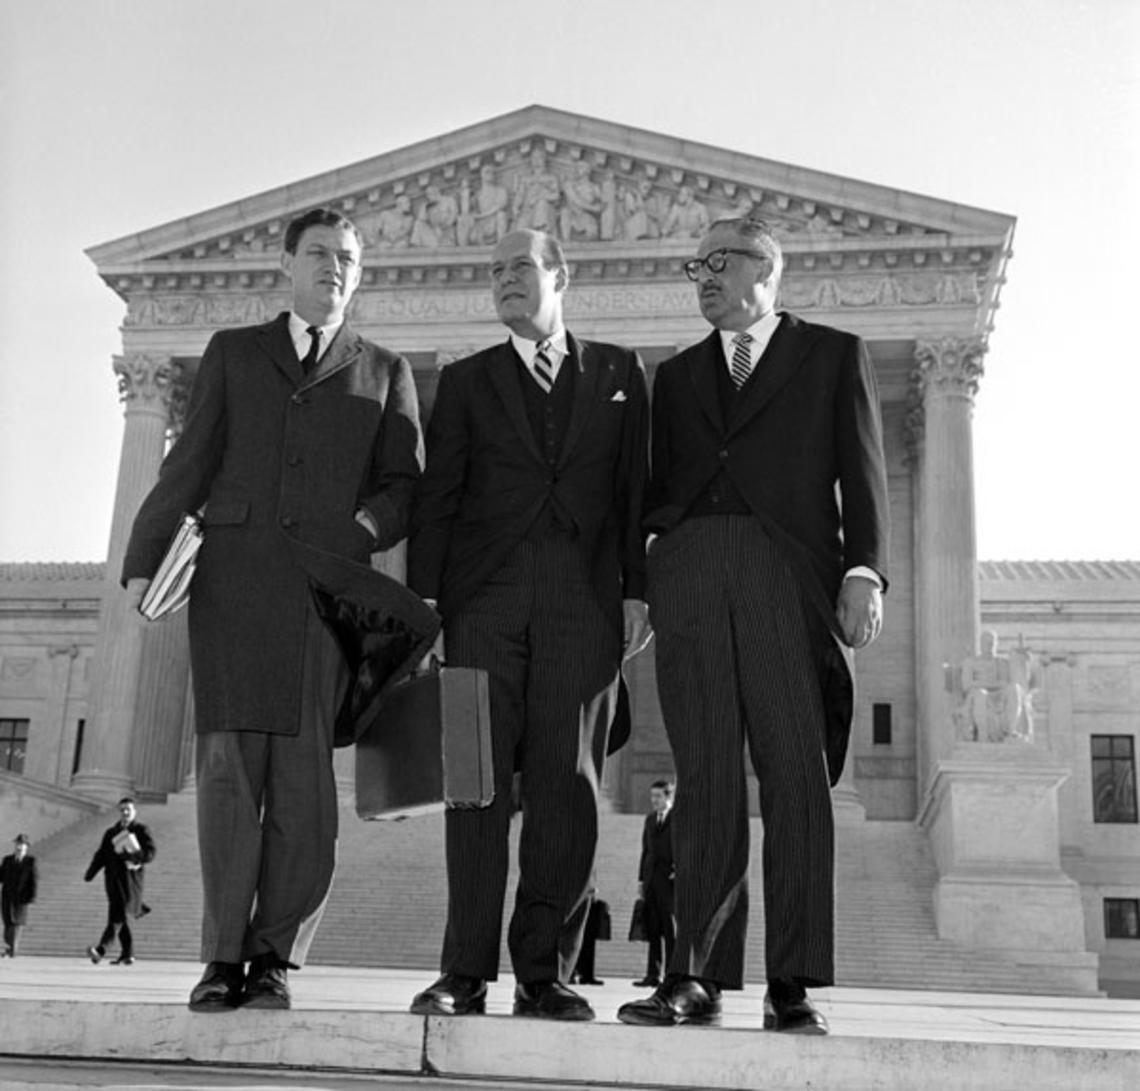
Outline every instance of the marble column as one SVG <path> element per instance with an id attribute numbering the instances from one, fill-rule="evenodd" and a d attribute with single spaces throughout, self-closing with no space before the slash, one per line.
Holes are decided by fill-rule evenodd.
<path id="1" fill-rule="evenodd" d="M 911 380 L 913 414 L 911 418 L 917 498 L 916 541 L 915 545 L 917 650 L 916 660 L 918 796 L 921 800 L 930 787 L 939 763 L 954 747 L 949 698 L 945 688 L 944 664 L 957 663 L 976 653 L 980 621 L 974 500 L 972 425 L 973 403 L 983 369 L 984 344 L 979 337 L 918 340 Z"/>
<path id="2" fill-rule="evenodd" d="M 170 410 L 179 384 L 177 366 L 166 356 L 133 354 L 113 359 L 125 420 L 94 663 L 81 767 L 72 784 L 77 791 L 112 800 L 134 789 L 132 747 L 146 623 L 129 609 L 118 579 L 134 515 L 157 477 L 165 449 Z"/>

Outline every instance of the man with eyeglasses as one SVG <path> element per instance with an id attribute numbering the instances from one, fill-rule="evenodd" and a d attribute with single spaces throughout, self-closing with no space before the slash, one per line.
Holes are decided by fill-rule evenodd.
<path id="1" fill-rule="evenodd" d="M 847 749 L 853 701 L 851 649 L 868 645 L 879 634 L 886 581 L 888 514 L 880 412 L 873 368 L 861 339 L 775 310 L 784 258 L 766 224 L 749 216 L 715 221 L 684 271 L 696 285 L 700 311 L 715 329 L 708 338 L 660 364 L 654 381 L 652 471 L 643 526 L 649 536 L 648 596 L 657 642 L 657 688 L 678 777 L 673 826 L 677 936 L 667 978 L 651 997 L 622 1005 L 620 1020 L 649 1026 L 718 1021 L 721 989 L 741 989 L 748 908 L 749 820 L 743 749 L 746 744 L 759 782 L 762 820 L 767 992 L 764 1027 L 804 1034 L 827 1034 L 827 1021 L 807 997 L 807 988 L 832 985 L 834 833 L 829 787 L 838 781 Z"/>
<path id="2" fill-rule="evenodd" d="M 508 861 L 512 779 L 518 770 L 521 793 L 520 878 L 507 940 L 516 982 L 514 1014 L 553 1020 L 590 1020 L 595 1014 L 586 999 L 569 988 L 591 899 L 603 761 L 618 732 L 620 664 L 649 640 L 644 592 L 644 550 L 640 521 L 648 459 L 648 391 L 638 354 L 616 345 L 579 340 L 563 324 L 563 302 L 571 276 L 559 240 L 539 230 L 508 233 L 493 249 L 489 271 L 493 305 L 510 338 L 443 368 L 427 432 L 427 463 L 416 497 L 409 549 L 409 586 L 440 608 L 448 664 L 488 670 L 495 797 L 487 809 L 446 812 L 448 908 L 439 979 L 412 1000 L 413 1013 L 458 1016 L 484 1012 L 488 982 L 497 978 Z"/>

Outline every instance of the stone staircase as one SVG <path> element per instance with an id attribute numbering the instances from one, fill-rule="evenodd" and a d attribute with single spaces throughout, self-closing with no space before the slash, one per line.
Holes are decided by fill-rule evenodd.
<path id="1" fill-rule="evenodd" d="M 840 822 L 837 827 L 837 984 L 852 986 L 1043 994 L 1071 993 L 1064 971 L 1046 959 L 1023 962 L 969 951 L 936 937 L 931 894 L 937 874 L 923 833 L 910 822 Z M 337 878 L 310 959 L 313 964 L 423 970 L 428 978 L 436 969 L 446 903 L 442 816 L 433 815 L 396 822 L 362 822 L 343 805 Z M 144 804 L 140 816 L 154 834 L 159 854 L 147 870 L 146 900 L 155 910 L 134 928 L 139 958 L 198 960 L 200 906 L 194 792 L 171 796 L 166 805 Z M 103 830 L 115 817 L 109 812 L 78 823 L 34 847 L 40 865 L 40 892 L 20 947 L 24 955 L 80 956 L 97 939 L 106 915 L 101 877 L 86 885 L 81 878 Z M 598 892 L 610 903 L 616 938 L 597 947 L 598 975 L 620 979 L 642 976 L 646 946 L 624 941 L 633 902 L 642 817 L 611 814 L 602 818 L 597 875 Z M 755 821 L 747 980 L 763 981 L 763 911 L 759 873 L 760 824 Z M 514 874 L 506 897 L 508 914 L 514 899 Z M 503 968 L 510 971 L 504 946 Z"/>

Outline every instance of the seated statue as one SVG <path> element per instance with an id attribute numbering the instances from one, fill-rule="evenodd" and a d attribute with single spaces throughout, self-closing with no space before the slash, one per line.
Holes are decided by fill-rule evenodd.
<path id="1" fill-rule="evenodd" d="M 981 654 L 966 658 L 959 667 L 946 667 L 946 688 L 958 697 L 959 702 L 954 714 L 957 736 L 960 740 L 996 743 L 1011 741 L 1033 741 L 1033 713 L 1032 700 L 1038 681 L 1034 657 L 1022 646 L 1007 654 L 998 654 L 998 635 L 989 629 L 981 634 Z"/>

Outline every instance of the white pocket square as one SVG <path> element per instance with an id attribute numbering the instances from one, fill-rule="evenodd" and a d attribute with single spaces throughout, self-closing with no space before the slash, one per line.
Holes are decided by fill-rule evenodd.
<path id="1" fill-rule="evenodd" d="M 625 392 L 622 390 L 618 390 L 610 399 L 611 402 L 624 402 L 627 400 Z"/>

